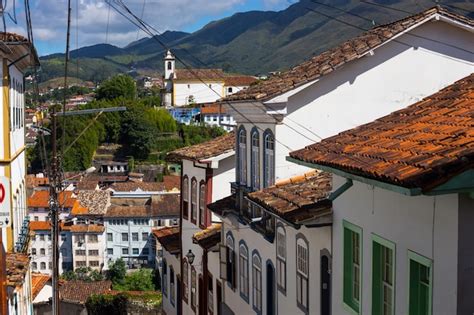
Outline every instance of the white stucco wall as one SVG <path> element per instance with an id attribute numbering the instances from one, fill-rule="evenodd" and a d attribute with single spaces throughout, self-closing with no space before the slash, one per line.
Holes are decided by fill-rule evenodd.
<path id="1" fill-rule="evenodd" d="M 189 100 L 189 96 L 194 96 L 194 103 L 209 103 L 214 102 L 224 96 L 224 83 L 221 81 L 205 81 L 205 83 L 198 81 L 175 81 L 173 84 L 174 106 L 184 106 L 190 104 Z"/>
<path id="2" fill-rule="evenodd" d="M 165 312 L 169 315 L 177 314 L 177 304 L 180 301 L 176 301 L 178 296 L 177 291 L 177 286 L 175 285 L 175 301 L 174 305 L 171 304 L 170 297 L 170 266 L 172 266 L 175 273 L 176 278 L 180 273 L 180 262 L 177 256 L 171 254 L 165 250 L 163 250 L 163 259 L 166 260 L 167 266 L 167 288 L 168 288 L 166 297 L 163 293 L 162 305 Z M 160 268 L 160 275 L 163 276 L 163 264 Z M 175 278 L 175 284 L 178 283 Z"/>
<path id="3" fill-rule="evenodd" d="M 52 287 L 51 282 L 48 282 L 38 294 L 33 301 L 33 303 L 35 303 L 48 302 L 48 301 L 52 296 Z"/>
<path id="4" fill-rule="evenodd" d="M 413 251 L 428 258 L 433 260 L 433 315 L 456 314 L 457 294 L 457 254 L 458 236 L 457 230 L 458 224 L 458 197 L 454 194 L 434 197 L 423 196 L 411 197 L 358 182 L 354 182 L 354 186 L 335 200 L 333 204 L 334 213 L 333 238 L 333 295 L 332 306 L 333 314 L 350 314 L 343 306 L 342 294 L 343 286 L 343 239 L 343 219 L 362 228 L 362 304 L 362 314 L 371 314 L 371 305 L 372 235 L 375 234 L 395 244 L 395 314 L 408 314 L 408 250 Z M 334 176 L 334 189 L 342 185 L 345 180 L 340 177 Z"/>
<path id="5" fill-rule="evenodd" d="M 105 240 L 105 232 L 103 233 L 72 233 L 72 238 L 73 266 L 74 270 L 81 266 L 77 265 L 78 261 L 86 261 L 86 267 L 91 267 L 92 269 L 99 270 L 105 265 L 104 259 L 106 255 Z M 81 244 L 77 242 L 76 237 L 81 234 L 85 234 L 85 241 Z M 98 239 L 97 243 L 90 242 L 88 237 L 92 235 L 98 235 Z M 85 250 L 86 252 L 85 256 L 80 256 L 76 255 L 76 250 Z M 89 250 L 98 250 L 98 256 L 89 255 Z M 98 261 L 100 266 L 90 266 L 90 261 Z"/>

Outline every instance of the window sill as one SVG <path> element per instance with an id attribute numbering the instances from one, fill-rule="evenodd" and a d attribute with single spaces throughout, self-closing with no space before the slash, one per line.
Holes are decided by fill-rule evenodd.
<path id="1" fill-rule="evenodd" d="M 341 304 L 343 304 L 343 308 L 350 314 L 355 315 L 360 315 L 360 311 L 355 311 L 351 306 L 344 302 Z"/>

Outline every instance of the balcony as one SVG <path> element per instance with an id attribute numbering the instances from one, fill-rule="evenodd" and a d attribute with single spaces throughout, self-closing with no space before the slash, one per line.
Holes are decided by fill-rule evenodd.
<path id="1" fill-rule="evenodd" d="M 21 253 L 26 253 L 28 249 L 29 239 L 30 239 L 29 230 L 29 223 L 30 221 L 29 216 L 26 216 L 22 224 L 20 232 L 18 238 L 18 240 L 15 245 L 15 251 Z"/>

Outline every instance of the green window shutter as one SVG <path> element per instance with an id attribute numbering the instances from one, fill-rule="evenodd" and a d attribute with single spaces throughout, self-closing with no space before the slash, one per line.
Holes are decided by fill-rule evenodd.
<path id="1" fill-rule="evenodd" d="M 409 253 L 410 257 L 409 263 L 410 269 L 409 282 L 409 315 L 431 315 L 431 297 L 432 291 L 431 266 L 432 264 L 430 260 L 414 253 Z"/>
<path id="2" fill-rule="evenodd" d="M 420 310 L 419 303 L 420 303 L 418 295 L 420 288 L 419 284 L 420 270 L 420 265 L 416 261 L 410 260 L 410 270 L 409 299 L 409 315 L 420 315 Z"/>
<path id="3" fill-rule="evenodd" d="M 344 252 L 343 263 L 344 261 L 343 268 L 344 268 L 343 273 L 343 299 L 346 304 L 352 307 L 352 281 L 353 277 L 352 272 L 352 240 L 351 236 L 352 232 L 349 228 L 344 228 L 344 242 L 343 247 Z"/>
<path id="4" fill-rule="evenodd" d="M 383 300 L 382 289 L 383 291 L 382 280 L 382 246 L 375 242 L 373 242 L 373 252 L 372 273 L 373 271 L 372 280 L 372 314 L 382 314 Z"/>

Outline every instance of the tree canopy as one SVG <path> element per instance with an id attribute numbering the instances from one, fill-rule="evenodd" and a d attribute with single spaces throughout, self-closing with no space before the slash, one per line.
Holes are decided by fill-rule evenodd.
<path id="1" fill-rule="evenodd" d="M 125 99 L 131 100 L 135 99 L 136 95 L 136 85 L 134 80 L 130 76 L 124 75 L 117 75 L 103 82 L 98 89 L 95 97 L 99 100 L 113 100 L 121 97 Z"/>

